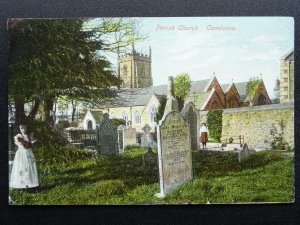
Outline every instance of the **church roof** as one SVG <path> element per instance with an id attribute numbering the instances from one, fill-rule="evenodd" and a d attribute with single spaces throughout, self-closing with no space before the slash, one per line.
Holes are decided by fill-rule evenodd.
<path id="1" fill-rule="evenodd" d="M 100 122 L 102 120 L 103 116 L 103 115 L 102 111 L 96 111 L 92 110 L 90 111 L 96 122 Z"/>
<path id="2" fill-rule="evenodd" d="M 247 99 L 247 83 L 249 82 L 240 82 L 238 83 L 234 83 L 235 86 L 239 94 L 242 101 L 246 101 Z M 233 83 L 229 83 L 227 84 L 222 84 L 221 87 L 224 93 L 225 93 L 229 90 L 227 90 L 230 86 Z"/>
<path id="3" fill-rule="evenodd" d="M 280 58 L 281 60 L 292 61 L 294 60 L 294 49 L 290 49 L 289 51 Z"/>
<path id="4" fill-rule="evenodd" d="M 191 86 L 190 92 L 191 94 L 196 93 L 206 92 L 205 91 L 205 89 L 210 81 L 212 80 L 210 79 L 204 79 L 206 80 L 192 81 Z"/>
<path id="5" fill-rule="evenodd" d="M 99 108 L 127 107 L 134 106 L 143 106 L 147 105 L 154 93 L 160 102 L 162 97 L 167 97 L 167 89 L 168 91 L 167 85 L 159 85 L 145 88 L 138 88 L 132 89 L 128 88 L 124 88 L 115 91 L 117 92 L 116 96 L 109 101 L 108 101 Z M 205 80 L 192 81 L 191 85 L 190 94 L 187 101 L 195 101 L 195 99 L 192 99 L 193 94 L 197 94 L 197 98 L 195 103 L 196 107 L 201 107 L 207 98 L 209 94 L 205 90 L 211 79 L 203 79 Z M 240 82 L 238 83 L 234 83 L 235 87 L 236 87 L 242 101 L 247 101 L 247 82 Z M 226 92 L 229 87 L 232 83 L 227 84 L 222 84 L 221 87 L 224 93 Z"/>

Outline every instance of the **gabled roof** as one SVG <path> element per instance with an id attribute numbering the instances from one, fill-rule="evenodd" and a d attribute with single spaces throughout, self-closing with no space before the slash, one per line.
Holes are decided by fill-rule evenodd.
<path id="1" fill-rule="evenodd" d="M 289 51 L 280 58 L 281 60 L 292 61 L 294 60 L 294 49 L 290 49 Z"/>
<path id="2" fill-rule="evenodd" d="M 248 82 L 241 82 L 237 83 L 234 83 L 239 94 L 242 101 L 246 101 L 247 97 L 247 86 Z"/>
<path id="3" fill-rule="evenodd" d="M 213 87 L 211 91 L 208 93 L 206 94 L 208 94 L 200 107 L 200 110 L 204 110 L 209 101 L 213 95 L 216 91 L 214 87 Z"/>
<path id="4" fill-rule="evenodd" d="M 190 94 L 197 93 L 205 92 L 205 90 L 207 86 L 211 81 L 211 79 L 204 79 L 206 80 L 192 81 L 191 83 Z"/>
<path id="5" fill-rule="evenodd" d="M 207 99 L 210 93 L 208 92 L 203 92 L 199 93 L 195 93 L 195 95 L 193 94 L 187 97 L 185 100 L 186 103 L 193 102 L 195 104 L 196 108 L 200 108 L 202 107 L 204 103 Z"/>
<path id="6" fill-rule="evenodd" d="M 103 115 L 102 111 L 96 111 L 92 110 L 90 111 L 96 122 L 100 122 L 102 120 L 103 116 Z"/>

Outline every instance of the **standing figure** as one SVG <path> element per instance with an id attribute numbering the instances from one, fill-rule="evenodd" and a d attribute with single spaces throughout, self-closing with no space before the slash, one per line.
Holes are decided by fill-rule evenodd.
<path id="1" fill-rule="evenodd" d="M 206 144 L 208 141 L 208 129 L 205 122 L 201 122 L 200 126 L 199 135 L 200 135 L 199 138 L 200 143 L 202 143 L 203 147 L 203 149 L 206 149 Z"/>
<path id="2" fill-rule="evenodd" d="M 11 173 L 10 186 L 12 188 L 20 189 L 25 188 L 31 188 L 39 186 L 37 169 L 35 159 L 31 149 L 31 145 L 36 141 L 31 139 L 27 133 L 27 129 L 26 125 L 19 125 L 20 131 L 14 138 L 15 143 L 18 147 L 14 159 Z"/>

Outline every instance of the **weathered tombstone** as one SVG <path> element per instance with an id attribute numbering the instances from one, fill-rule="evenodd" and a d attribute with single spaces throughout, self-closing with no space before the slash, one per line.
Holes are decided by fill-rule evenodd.
<path id="1" fill-rule="evenodd" d="M 132 128 L 131 121 L 128 121 L 127 125 L 124 130 L 123 132 L 124 138 L 124 149 L 127 146 L 132 145 L 136 145 L 136 129 L 134 128 Z"/>
<path id="2" fill-rule="evenodd" d="M 238 161 L 241 162 L 246 159 L 247 159 L 250 154 L 250 152 L 247 144 L 245 143 L 242 149 L 240 151 L 239 149 L 238 156 Z"/>
<path id="3" fill-rule="evenodd" d="M 152 136 L 150 132 L 151 128 L 148 124 L 145 124 L 145 125 L 142 129 L 144 133 L 143 134 L 141 137 L 141 146 L 146 147 L 148 147 L 152 145 Z"/>
<path id="4" fill-rule="evenodd" d="M 191 148 L 195 150 L 197 149 L 198 141 L 198 132 L 199 130 L 197 126 L 198 116 L 197 110 L 194 104 L 195 103 L 190 102 L 189 103 L 185 105 L 181 113 L 189 125 L 191 141 Z"/>
<path id="5" fill-rule="evenodd" d="M 118 147 L 119 153 L 123 153 L 124 151 L 124 139 L 123 141 L 124 136 L 123 134 L 125 127 L 124 125 L 120 125 L 120 127 L 119 125 L 117 130 L 118 136 Z"/>
<path id="6" fill-rule="evenodd" d="M 192 165 L 191 144 L 190 139 L 189 128 L 184 118 L 179 112 L 175 111 L 171 111 L 160 121 L 157 128 L 158 146 L 159 171 L 160 183 L 160 193 L 155 196 L 161 198 L 162 198 L 172 190 L 181 185 L 191 180 L 192 178 Z"/>
<path id="7" fill-rule="evenodd" d="M 151 147 L 148 147 L 148 151 L 143 155 L 143 165 L 146 166 L 156 166 L 157 164 L 157 157 L 153 151 L 152 151 Z"/>
<path id="8" fill-rule="evenodd" d="M 97 131 L 99 140 L 98 144 L 99 146 L 98 153 L 101 154 L 108 155 L 117 154 L 118 152 L 118 140 L 117 127 L 112 124 L 109 118 L 109 116 L 107 113 L 103 115 L 103 118 L 101 122 Z"/>

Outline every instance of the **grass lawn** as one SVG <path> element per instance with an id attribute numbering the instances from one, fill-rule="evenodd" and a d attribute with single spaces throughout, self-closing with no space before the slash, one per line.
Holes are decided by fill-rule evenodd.
<path id="1" fill-rule="evenodd" d="M 46 174 L 41 166 L 39 169 L 41 186 L 37 189 L 19 190 L 10 190 L 10 195 L 17 204 L 40 205 L 74 205 L 107 204 L 171 204 L 190 203 L 194 204 L 219 203 L 278 202 L 290 202 L 294 200 L 294 166 L 293 157 L 287 157 L 285 152 L 268 151 L 252 154 L 247 161 L 238 164 L 237 153 L 197 151 L 193 151 L 193 173 L 194 179 L 173 192 L 164 199 L 157 199 L 154 195 L 159 192 L 159 185 L 158 168 L 147 168 L 143 166 L 142 156 L 147 150 L 143 148 L 129 150 L 122 155 L 106 156 L 101 156 L 95 159 L 86 159 L 72 163 L 59 164 Z"/>

